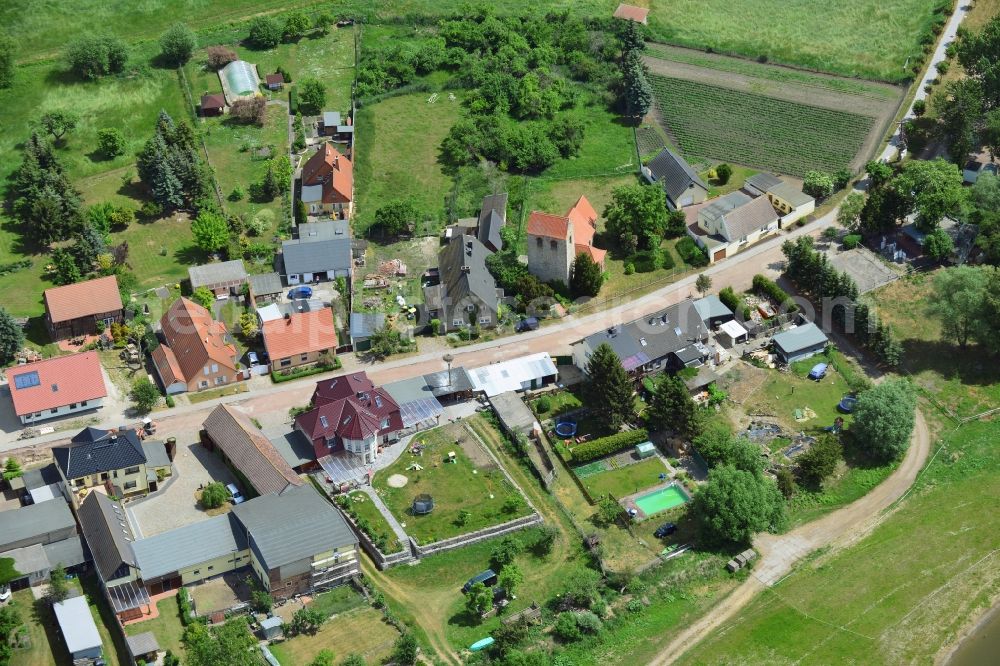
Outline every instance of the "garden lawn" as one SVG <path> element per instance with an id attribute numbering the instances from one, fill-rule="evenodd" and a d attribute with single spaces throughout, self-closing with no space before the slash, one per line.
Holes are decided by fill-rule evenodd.
<path id="1" fill-rule="evenodd" d="M 658 1 L 652 4 L 649 22 L 654 37 L 668 42 L 700 48 L 709 47 L 719 52 L 730 52 L 753 58 L 763 57 L 769 60 L 847 76 L 900 82 L 913 73 L 904 68 L 908 59 L 912 65 L 921 54 L 920 36 L 929 28 L 935 3 L 931 0 L 886 0 L 876 3 L 847 3 L 832 5 L 822 0 L 802 0 L 792 3 L 775 0 L 678 0 L 666 2 Z"/>
<path id="2" fill-rule="evenodd" d="M 310 609 L 318 611 L 329 617 L 366 605 L 365 599 L 349 584 L 344 584 L 325 592 L 316 595 L 308 605 Z"/>
<path id="3" fill-rule="evenodd" d="M 767 96 L 680 79 L 653 75 L 650 79 L 665 127 L 686 154 L 761 168 L 799 176 L 811 169 L 831 171 L 846 167 L 855 160 L 875 122 L 873 118 L 843 110 L 827 109 Z M 727 128 L 726 132 L 718 132 L 719 127 Z"/>
<path id="4" fill-rule="evenodd" d="M 935 452 L 910 494 L 878 524 L 874 532 L 854 546 L 815 559 L 799 568 L 770 591 L 764 591 L 742 612 L 740 622 L 726 624 L 694 648 L 680 663 L 846 663 L 891 664 L 942 661 L 948 644 L 1000 594 L 1000 570 L 997 566 L 996 535 L 1000 529 L 1000 512 L 996 511 L 996 498 L 1000 492 L 1000 455 L 995 444 L 1000 434 L 1000 422 L 971 422 L 954 431 L 950 425 L 941 435 L 943 448 Z M 933 407 L 922 401 L 922 408 L 929 419 L 937 416 Z"/>
<path id="5" fill-rule="evenodd" d="M 632 464 L 613 469 L 580 479 L 588 491 L 594 499 L 610 494 L 618 499 L 662 482 L 659 478 L 659 474 L 668 473 L 660 458 L 654 457 Z"/>
<path id="6" fill-rule="evenodd" d="M 517 490 L 507 481 L 502 472 L 489 462 L 485 453 L 479 452 L 475 463 L 456 440 L 478 449 L 479 445 L 460 423 L 437 428 L 416 435 L 411 442 L 425 445 L 422 456 L 414 456 L 406 450 L 396 462 L 376 474 L 373 485 L 395 517 L 403 524 L 407 533 L 422 545 L 511 520 L 530 514 L 530 508 Z M 411 506 L 416 495 L 431 494 L 435 508 L 429 515 L 411 516 Z M 394 473 L 406 476 L 409 482 L 402 488 L 390 488 L 386 482 Z M 520 500 L 514 511 L 504 511 L 504 505 L 509 498 Z M 422 465 L 423 471 L 406 471 L 413 462 Z M 454 464 L 444 462 L 450 451 L 456 454 Z M 458 520 L 464 510 L 470 514 L 464 524 Z"/>
<path id="7" fill-rule="evenodd" d="M 137 623 L 126 625 L 125 630 L 126 635 L 131 636 L 146 632 L 153 632 L 159 645 L 162 650 L 171 650 L 174 655 L 183 656 L 183 648 L 182 637 L 184 629 L 179 617 L 179 609 L 176 596 L 170 596 L 157 602 L 158 617 Z"/>
<path id="8" fill-rule="evenodd" d="M 348 495 L 352 500 L 360 497 L 362 501 L 354 501 L 351 506 L 358 517 L 367 521 L 373 540 L 384 537 L 386 541 L 385 550 L 386 554 L 398 552 L 402 547 L 396 535 L 381 512 L 366 494 L 356 490 Z"/>
<path id="9" fill-rule="evenodd" d="M 360 109 L 356 121 L 355 185 L 357 204 L 354 234 L 361 236 L 372 223 L 376 209 L 391 199 L 412 199 L 420 214 L 417 233 L 436 234 L 445 221 L 444 203 L 451 186 L 451 179 L 442 172 L 437 158 L 440 144 L 460 115 L 462 92 L 455 91 L 457 99 L 449 102 L 447 94 L 441 94 L 435 104 L 428 104 L 426 94 L 400 95 Z"/>
<path id="10" fill-rule="evenodd" d="M 380 663 L 391 653 L 393 644 L 399 634 L 393 627 L 385 623 L 380 612 L 369 606 L 365 606 L 342 613 L 332 620 L 323 623 L 315 635 L 303 634 L 269 647 L 282 666 L 307 666 L 322 649 L 333 649 L 338 663 L 350 653 L 361 654 L 368 664 Z"/>
<path id="11" fill-rule="evenodd" d="M 779 421 L 787 432 L 805 431 L 814 433 L 825 427 L 833 425 L 834 419 L 842 415 L 849 426 L 850 416 L 839 413 L 836 408 L 842 397 L 850 392 L 847 382 L 829 363 L 829 359 L 823 355 L 819 355 L 793 364 L 790 372 L 769 371 L 769 377 L 743 406 L 747 413 L 771 414 Z M 828 363 L 826 376 L 821 381 L 814 381 L 807 378 L 809 371 L 818 363 Z M 795 409 L 803 410 L 808 407 L 816 413 L 816 418 L 796 423 L 794 416 Z"/>
<path id="12" fill-rule="evenodd" d="M 638 171 L 633 128 L 615 112 L 606 108 L 603 101 L 591 93 L 584 92 L 575 108 L 560 112 L 559 116 L 574 117 L 584 124 L 584 135 L 578 155 L 567 159 L 561 159 L 542 173 L 542 177 L 554 179 L 579 178 L 591 178 L 601 176 L 625 176 Z"/>
<path id="13" fill-rule="evenodd" d="M 533 411 L 542 419 L 547 419 L 581 408 L 583 403 L 580 396 L 570 390 L 566 389 L 546 393 L 541 396 L 530 401 L 529 404 Z M 550 408 L 543 412 L 539 410 L 539 403 L 543 401 L 548 402 Z"/>
<path id="14" fill-rule="evenodd" d="M 265 51 L 256 51 L 246 55 L 247 59 L 256 64 L 262 81 L 266 74 L 274 73 L 277 66 L 282 66 L 293 78 L 291 86 L 286 84 L 284 91 L 270 93 L 277 99 L 288 100 L 288 90 L 308 78 L 314 78 L 322 82 L 326 90 L 325 110 L 339 111 L 346 116 L 350 115 L 351 99 L 351 90 L 354 78 L 354 31 L 350 28 L 339 29 L 333 27 L 325 37 L 315 32 L 295 43 L 281 44 L 273 49 Z"/>
<path id="15" fill-rule="evenodd" d="M 821 489 L 809 489 L 798 487 L 795 494 L 788 503 L 790 525 L 794 526 L 812 521 L 834 510 L 847 505 L 865 495 L 889 476 L 896 467 L 897 463 L 880 463 L 857 459 L 857 455 L 848 448 L 845 454 L 849 463 L 839 465 L 833 476 L 825 480 Z"/>

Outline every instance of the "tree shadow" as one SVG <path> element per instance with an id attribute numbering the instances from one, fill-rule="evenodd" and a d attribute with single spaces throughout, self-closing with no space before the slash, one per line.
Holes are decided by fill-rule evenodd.
<path id="1" fill-rule="evenodd" d="M 467 609 L 463 609 L 451 616 L 448 620 L 448 624 L 452 626 L 456 626 L 468 628 L 476 627 L 482 625 L 484 621 L 468 611 Z"/>
<path id="2" fill-rule="evenodd" d="M 120 195 L 139 201 L 147 201 L 147 191 L 142 182 L 133 178 L 129 183 L 122 183 L 116 192 Z M 144 218 L 140 218 L 140 222 L 144 222 Z"/>
<path id="3" fill-rule="evenodd" d="M 207 260 L 207 255 L 203 250 L 195 245 L 190 245 L 179 249 L 174 252 L 174 258 L 181 264 L 195 265 L 203 263 Z"/>
<path id="4" fill-rule="evenodd" d="M 51 85 L 71 85 L 90 82 L 80 77 L 70 70 L 65 68 L 54 68 L 45 73 L 44 79 L 45 83 Z"/>
<path id="5" fill-rule="evenodd" d="M 958 379 L 962 384 L 980 386 L 991 385 L 1000 382 L 1000 368 L 989 352 L 979 345 L 971 344 L 963 349 L 953 342 L 942 340 L 922 340 L 908 339 L 903 341 L 905 367 L 912 373 L 917 374 L 924 371 L 932 371 L 947 379 Z"/>
<path id="6" fill-rule="evenodd" d="M 109 156 L 105 153 L 99 149 L 94 150 L 84 155 L 92 162 L 94 163 L 111 162 L 114 158 Z"/>

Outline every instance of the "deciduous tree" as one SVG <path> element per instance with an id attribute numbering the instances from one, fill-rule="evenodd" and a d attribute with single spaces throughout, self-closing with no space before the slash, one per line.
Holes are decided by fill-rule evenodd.
<path id="1" fill-rule="evenodd" d="M 711 277 L 706 274 L 702 273 L 697 276 L 695 283 L 695 287 L 699 294 L 704 295 L 711 288 L 712 284 Z"/>
<path id="2" fill-rule="evenodd" d="M 253 96 L 236 99 L 230 107 L 230 116 L 234 121 L 262 126 L 266 118 L 266 100 L 261 96 Z"/>
<path id="3" fill-rule="evenodd" d="M 299 108 L 303 114 L 310 115 L 317 115 L 322 111 L 326 103 L 326 91 L 324 85 L 316 79 L 306 79 L 301 82 L 298 92 Z"/>
<path id="4" fill-rule="evenodd" d="M 123 154 L 127 151 L 128 144 L 122 131 L 117 128 L 104 128 L 98 131 L 98 150 L 109 158 L 113 158 Z"/>
<path id="5" fill-rule="evenodd" d="M 61 143 L 65 135 L 69 132 L 75 129 L 79 121 L 79 117 L 74 112 L 59 110 L 55 110 L 43 114 L 38 121 L 38 127 L 44 132 L 51 135 L 57 144 Z"/>
<path id="6" fill-rule="evenodd" d="M 940 158 L 931 161 L 913 160 L 906 162 L 900 171 L 892 180 L 890 185 L 907 204 L 908 212 L 917 212 L 916 224 L 922 231 L 929 232 L 934 230 L 944 216 L 958 213 L 965 198 L 962 174 L 954 164 Z"/>
<path id="7" fill-rule="evenodd" d="M 469 590 L 466 594 L 466 610 L 474 617 L 478 619 L 492 608 L 493 604 L 493 598 L 492 591 L 481 582 L 476 582 Z"/>
<path id="8" fill-rule="evenodd" d="M 784 500 L 775 483 L 759 474 L 739 469 L 729 464 L 711 469 L 707 482 L 700 487 L 694 498 L 693 511 L 699 522 L 704 536 L 711 541 L 745 544 L 750 542 L 754 534 L 765 531 L 781 529 L 786 521 Z"/>
<path id="9" fill-rule="evenodd" d="M 213 252 L 223 249 L 229 242 L 229 228 L 227 222 L 220 214 L 209 212 L 201 212 L 191 225 L 192 233 L 198 247 L 207 252 Z"/>
<path id="10" fill-rule="evenodd" d="M 849 431 L 858 445 L 871 456 L 882 459 L 891 460 L 899 458 L 908 448 L 915 421 L 916 396 L 913 386 L 905 379 L 898 378 L 886 380 L 863 392 L 859 396 L 853 412 L 854 418 Z"/>
<path id="11" fill-rule="evenodd" d="M 145 375 L 135 380 L 132 385 L 130 392 L 130 397 L 135 408 L 139 412 L 143 414 L 150 412 L 160 399 L 160 393 L 158 388 Z"/>
<path id="12" fill-rule="evenodd" d="M 648 250 L 658 249 L 667 224 L 667 211 L 664 195 L 660 188 L 635 184 L 618 187 L 613 190 L 611 202 L 605 208 L 604 215 L 608 232 L 621 244 L 626 253 L 634 252 L 637 247 Z"/>
<path id="13" fill-rule="evenodd" d="M 927 303 L 927 313 L 940 321 L 943 335 L 958 343 L 960 347 L 965 348 L 969 341 L 974 338 L 981 323 L 982 306 L 985 298 L 989 275 L 987 269 L 969 266 L 958 266 L 941 271 L 934 275 L 932 283 L 932 296 Z"/>
<path id="14" fill-rule="evenodd" d="M 238 55 L 232 50 L 223 46 L 211 46 L 206 49 L 206 63 L 209 69 L 216 70 L 220 69 L 229 63 L 238 59 Z"/>
<path id="15" fill-rule="evenodd" d="M 832 194 L 834 190 L 834 183 L 832 177 L 827 173 L 815 170 L 811 170 L 806 172 L 803 182 L 803 192 L 819 200 L 824 199 Z"/>
<path id="16" fill-rule="evenodd" d="M 191 57 L 197 45 L 195 33 L 189 27 L 182 23 L 175 23 L 163 33 L 160 39 L 161 53 L 166 62 L 176 67 L 184 65 Z"/>
<path id="17" fill-rule="evenodd" d="M 949 234 L 943 229 L 939 227 L 925 236 L 923 248 L 925 254 L 936 261 L 944 261 L 950 258 L 955 249 L 953 240 Z"/>
<path id="18" fill-rule="evenodd" d="M 300 11 L 293 11 L 286 16 L 282 35 L 284 40 L 288 42 L 295 42 L 301 39 L 311 27 L 311 22 L 304 12 Z"/>
<path id="19" fill-rule="evenodd" d="M 261 49 L 269 49 L 273 48 L 279 44 L 283 33 L 283 29 L 276 19 L 266 16 L 258 16 L 251 21 L 249 31 L 249 42 L 255 47 Z"/>
<path id="20" fill-rule="evenodd" d="M 382 205 L 375 211 L 374 226 L 382 233 L 392 237 L 396 237 L 409 231 L 410 225 L 416 222 L 419 214 L 416 207 L 411 199 L 393 199 Z"/>
<path id="21" fill-rule="evenodd" d="M 861 213 L 865 205 L 865 195 L 859 192 L 851 192 L 844 200 L 841 204 L 837 214 L 837 219 L 838 223 L 850 232 L 855 233 L 859 230 Z"/>
<path id="22" fill-rule="evenodd" d="M 79 77 L 92 80 L 108 74 L 121 73 L 124 69 L 128 60 L 128 48 L 124 41 L 117 37 L 111 36 L 80 36 L 70 43 L 66 52 L 66 59 L 68 67 Z"/>

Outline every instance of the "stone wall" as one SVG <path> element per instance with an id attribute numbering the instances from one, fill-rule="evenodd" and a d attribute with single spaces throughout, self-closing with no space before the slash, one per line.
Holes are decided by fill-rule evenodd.
<path id="1" fill-rule="evenodd" d="M 529 235 L 527 239 L 528 270 L 543 282 L 560 281 L 569 285 L 570 269 L 574 256 L 575 247 L 572 241 L 572 233 L 570 233 L 570 239 L 564 240 Z"/>
<path id="2" fill-rule="evenodd" d="M 538 512 L 533 514 L 510 521 L 502 524 L 489 527 L 473 532 L 442 540 L 422 546 L 413 543 L 413 548 L 419 558 L 459 548 L 533 526 L 544 522 Z"/>

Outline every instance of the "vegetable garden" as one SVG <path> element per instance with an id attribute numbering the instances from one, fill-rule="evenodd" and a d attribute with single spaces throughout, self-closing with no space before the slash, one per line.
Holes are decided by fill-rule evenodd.
<path id="1" fill-rule="evenodd" d="M 861 149 L 874 122 L 873 118 L 842 111 L 831 110 L 691 81 L 655 76 L 650 77 L 665 127 L 685 153 L 695 156 L 728 161 L 794 175 L 802 175 L 810 169 L 834 171 L 850 164 Z"/>

